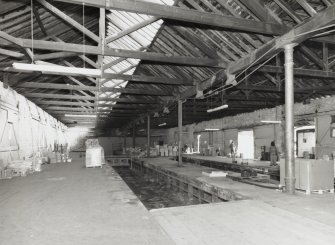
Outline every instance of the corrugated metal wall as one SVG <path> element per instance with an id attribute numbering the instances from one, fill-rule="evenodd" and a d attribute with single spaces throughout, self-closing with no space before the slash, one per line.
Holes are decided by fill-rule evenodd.
<path id="1" fill-rule="evenodd" d="M 39 151 L 43 152 L 53 149 L 55 143 L 62 144 L 66 144 L 66 138 L 64 133 L 66 129 L 65 125 L 58 121 L 33 103 L 25 98 L 24 96 L 20 95 L 10 88 L 4 88 L 3 83 L 0 81 L 0 160 L 1 164 L 0 168 L 6 166 L 9 161 L 32 157 L 30 156 Z"/>

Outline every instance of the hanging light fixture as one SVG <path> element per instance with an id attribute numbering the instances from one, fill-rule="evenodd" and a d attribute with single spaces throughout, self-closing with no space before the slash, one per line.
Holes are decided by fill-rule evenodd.
<path id="1" fill-rule="evenodd" d="M 163 113 L 168 114 L 171 112 L 169 110 L 168 107 L 164 107 L 163 112 Z"/>
<path id="2" fill-rule="evenodd" d="M 81 118 L 79 117 L 90 118 L 95 118 L 98 116 L 96 115 L 83 115 L 69 114 L 65 114 L 65 117 L 77 117 Z"/>
<path id="3" fill-rule="evenodd" d="M 159 116 L 159 113 L 157 112 L 155 112 L 153 117 L 156 118 L 160 117 Z"/>
<path id="4" fill-rule="evenodd" d="M 222 105 L 218 107 L 210 109 L 207 110 L 207 113 L 209 113 L 217 111 L 228 108 L 228 106 L 229 105 L 225 104 L 223 105 Z"/>
<path id="5" fill-rule="evenodd" d="M 281 124 L 281 121 L 271 120 L 261 120 L 262 123 L 275 124 Z"/>
<path id="6" fill-rule="evenodd" d="M 51 64 L 51 63 L 40 65 L 42 64 L 37 64 L 17 63 L 13 63 L 12 65 L 14 69 L 21 71 L 32 71 L 41 72 L 47 74 L 52 74 L 73 75 L 78 75 L 96 77 L 100 77 L 102 73 L 101 74 L 101 70 L 97 69 L 81 68 L 73 67 L 69 67 Z"/>

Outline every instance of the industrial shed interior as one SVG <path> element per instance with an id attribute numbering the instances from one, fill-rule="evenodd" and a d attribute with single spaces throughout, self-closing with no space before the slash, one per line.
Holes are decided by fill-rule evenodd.
<path id="1" fill-rule="evenodd" d="M 160 245 L 273 244 L 335 244 L 334 160 L 335 156 L 335 0 L 0 0 L 0 244 L 81 244 L 145 244 Z"/>

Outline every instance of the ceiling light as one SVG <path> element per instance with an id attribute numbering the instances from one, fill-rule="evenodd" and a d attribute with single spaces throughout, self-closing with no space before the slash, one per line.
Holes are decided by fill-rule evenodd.
<path id="1" fill-rule="evenodd" d="M 261 120 L 262 123 L 276 124 L 281 124 L 281 121 L 267 120 Z"/>
<path id="2" fill-rule="evenodd" d="M 74 67 L 69 67 L 51 64 L 46 65 L 46 64 L 41 65 L 37 64 L 16 63 L 13 63 L 13 68 L 17 70 L 24 71 L 35 71 L 44 73 L 48 74 L 52 74 L 73 75 L 79 75 L 96 77 L 100 77 L 101 75 L 101 70 L 97 69 L 80 68 Z"/>
<path id="3" fill-rule="evenodd" d="M 98 116 L 96 115 L 83 115 L 69 114 L 65 114 L 65 117 L 80 117 L 91 118 L 95 118 Z"/>
<path id="4" fill-rule="evenodd" d="M 228 106 L 229 105 L 225 104 L 223 105 L 222 105 L 218 107 L 210 109 L 207 110 L 207 113 L 209 113 L 217 111 L 228 108 Z"/>
<path id="5" fill-rule="evenodd" d="M 206 128 L 205 131 L 219 131 L 220 129 L 215 128 L 211 129 L 213 128 Z"/>
<path id="6" fill-rule="evenodd" d="M 164 126 L 168 124 L 166 123 L 162 123 L 157 126 Z"/>

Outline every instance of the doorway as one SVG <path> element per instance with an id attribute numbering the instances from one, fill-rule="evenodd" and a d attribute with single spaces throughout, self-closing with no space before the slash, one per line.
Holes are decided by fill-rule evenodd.
<path id="1" fill-rule="evenodd" d="M 316 143 L 315 134 L 315 126 L 307 126 L 303 127 L 299 127 L 295 129 L 296 133 L 295 135 L 296 139 L 296 156 L 299 157 L 305 157 L 310 158 L 310 156 L 315 154 L 315 147 Z"/>
<path id="2" fill-rule="evenodd" d="M 238 134 L 238 142 L 237 150 L 238 156 L 242 156 L 245 159 L 254 159 L 254 134 L 253 130 L 246 130 L 244 131 L 239 131 Z"/>

